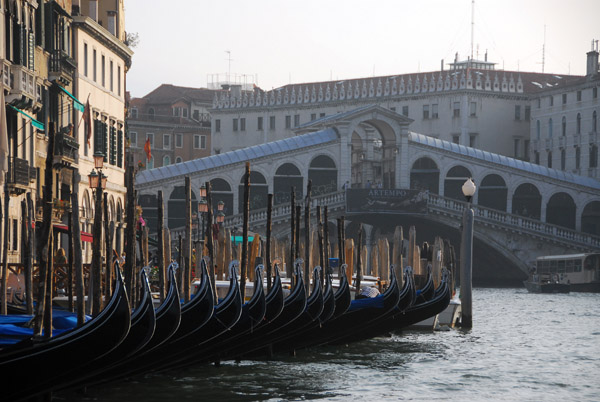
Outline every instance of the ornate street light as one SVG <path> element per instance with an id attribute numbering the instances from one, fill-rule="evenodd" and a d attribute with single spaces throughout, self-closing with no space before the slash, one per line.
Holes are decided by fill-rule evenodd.
<path id="1" fill-rule="evenodd" d="M 219 211 L 216 218 L 217 220 L 217 224 L 221 225 L 222 224 L 224 223 L 225 215 L 222 211 Z"/>
<path id="2" fill-rule="evenodd" d="M 91 172 L 88 176 L 89 184 L 89 188 L 93 190 L 97 189 L 98 185 L 99 175 L 93 168 Z"/>
<path id="3" fill-rule="evenodd" d="M 470 203 L 474 194 L 475 194 L 477 188 L 472 178 L 468 178 L 465 182 L 462 187 L 462 191 L 468 203 L 469 202 Z"/>
<path id="4" fill-rule="evenodd" d="M 460 283 L 461 315 L 461 326 L 464 328 L 472 328 L 472 276 L 473 232 L 474 212 L 471 206 L 471 201 L 476 191 L 476 186 L 471 177 L 465 181 L 462 187 L 463 194 L 468 202 L 468 206 L 464 209 L 462 225 L 460 263 Z"/>
<path id="5" fill-rule="evenodd" d="M 104 154 L 98 151 L 96 152 L 95 152 L 93 157 L 94 159 L 94 164 L 96 169 L 101 169 L 103 168 L 104 158 Z"/>

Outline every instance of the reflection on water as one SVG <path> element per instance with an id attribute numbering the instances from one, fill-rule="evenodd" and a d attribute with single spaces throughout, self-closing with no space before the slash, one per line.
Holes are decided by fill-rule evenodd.
<path id="1" fill-rule="evenodd" d="M 297 357 L 282 356 L 266 361 L 223 362 L 220 367 L 206 365 L 154 374 L 88 389 L 85 394 L 74 392 L 55 396 L 57 401 L 190 401 L 194 400 L 263 401 L 325 399 L 334 401 L 398 399 L 405 400 L 525 400 L 529 401 L 550 400 L 598 400 L 600 364 L 600 295 L 575 293 L 564 295 L 532 295 L 521 289 L 474 289 L 474 327 L 471 331 L 429 332 L 406 332 L 346 346 L 320 348 L 298 352 Z"/>

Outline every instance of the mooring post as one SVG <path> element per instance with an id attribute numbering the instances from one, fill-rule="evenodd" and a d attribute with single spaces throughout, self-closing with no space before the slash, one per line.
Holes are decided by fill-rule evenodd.
<path id="1" fill-rule="evenodd" d="M 266 247 L 265 254 L 267 286 L 267 291 L 270 291 L 272 286 L 272 281 L 271 274 L 272 276 L 271 259 L 271 242 L 272 220 L 273 194 L 268 194 L 267 211 L 267 216 L 266 239 Z"/>
<path id="2" fill-rule="evenodd" d="M 250 177 L 250 163 L 246 162 L 244 180 L 243 218 L 242 245 L 242 252 L 240 276 L 240 286 L 242 302 L 245 301 L 246 278 L 248 266 L 248 239 L 249 221 Z"/>
<path id="3" fill-rule="evenodd" d="M 291 228 L 290 235 L 290 252 L 289 261 L 286 267 L 286 276 L 293 279 L 293 268 L 295 257 L 295 243 L 296 245 L 295 236 L 295 189 L 292 185 L 291 189 L 290 200 L 290 224 Z"/>
<path id="4" fill-rule="evenodd" d="M 307 193 L 305 197 L 305 221 L 304 225 L 305 231 L 305 253 L 304 276 L 305 290 L 307 295 L 310 294 L 310 275 L 311 271 L 310 260 L 311 250 L 312 246 L 311 241 L 310 218 L 311 190 L 312 185 L 312 181 L 308 179 L 307 188 Z"/>
<path id="5" fill-rule="evenodd" d="M 159 245 L 157 248 L 158 274 L 159 284 L 159 288 L 160 302 L 164 301 L 165 295 L 165 271 L 167 260 L 166 262 L 165 257 L 164 246 L 162 247 L 160 246 L 164 244 L 163 234 L 164 216 L 163 194 L 161 189 L 158 191 L 157 206 L 157 212 L 158 216 L 157 225 L 157 244 Z"/>
<path id="6" fill-rule="evenodd" d="M 472 249 L 474 212 L 469 202 L 469 206 L 465 210 L 463 216 L 463 227 L 461 245 L 460 268 L 460 285 L 461 315 L 461 326 L 464 328 L 472 328 Z"/>

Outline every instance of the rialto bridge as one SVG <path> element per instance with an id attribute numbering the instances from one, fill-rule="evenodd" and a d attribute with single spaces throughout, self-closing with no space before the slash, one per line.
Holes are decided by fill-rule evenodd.
<path id="1" fill-rule="evenodd" d="M 267 194 L 274 194 L 273 230 L 277 237 L 289 236 L 290 190 L 294 186 L 297 200 L 303 200 L 308 179 L 312 182 L 313 205 L 328 205 L 330 233 L 335 234 L 336 217 L 346 215 L 348 236 L 357 231 L 358 223 L 364 223 L 367 243 L 378 236 L 392 236 L 396 226 L 416 225 L 419 241 L 430 241 L 437 235 L 447 238 L 457 247 L 460 237 L 460 218 L 465 205 L 460 186 L 471 176 L 479 187 L 472 202 L 475 212 L 474 279 L 482 283 L 507 283 L 521 278 L 536 256 L 600 250 L 600 181 L 440 140 L 408 131 L 411 119 L 375 105 L 322 118 L 300 127 L 294 137 L 169 166 L 139 172 L 136 179 L 139 201 L 151 230 L 156 227 L 156 197 L 159 190 L 163 191 L 166 223 L 172 232 L 181 232 L 184 224 L 184 178 L 189 175 L 192 185 L 192 210 L 197 211 L 198 190 L 203 183 L 211 181 L 214 206 L 221 200 L 225 205 L 225 226 L 241 228 L 241 206 L 243 198 L 243 179 L 246 161 L 251 163 L 250 230 L 261 233 L 265 232 Z M 346 195 L 351 196 L 354 189 L 427 189 L 427 212 L 417 214 L 403 213 L 397 214 L 370 212 L 350 215 L 346 209 Z"/>

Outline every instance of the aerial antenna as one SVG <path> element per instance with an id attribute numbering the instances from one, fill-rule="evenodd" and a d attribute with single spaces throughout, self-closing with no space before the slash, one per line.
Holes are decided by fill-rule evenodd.
<path id="1" fill-rule="evenodd" d="M 231 55 L 231 51 L 227 50 L 225 51 L 228 55 L 228 69 L 227 82 L 230 83 L 231 69 L 231 60 L 232 62 Z"/>
<path id="2" fill-rule="evenodd" d="M 471 27 L 471 61 L 473 58 L 474 40 L 474 8 L 475 0 L 472 0 L 472 13 L 471 18 L 472 16 Z"/>
<path id="3" fill-rule="evenodd" d="M 546 37 L 546 25 L 544 25 L 544 39 L 542 53 L 542 73 L 546 72 L 545 71 L 545 55 Z"/>

